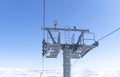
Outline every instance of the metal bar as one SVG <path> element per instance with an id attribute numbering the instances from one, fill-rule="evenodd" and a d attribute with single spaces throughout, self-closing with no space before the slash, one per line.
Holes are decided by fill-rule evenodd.
<path id="1" fill-rule="evenodd" d="M 58 44 L 60 44 L 61 40 L 60 41 L 61 36 L 60 38 L 60 33 L 59 31 L 58 38 Z"/>
<path id="2" fill-rule="evenodd" d="M 78 39 L 77 44 L 78 45 L 81 40 L 82 36 L 83 36 L 84 32 L 82 31 Z"/>
<path id="3" fill-rule="evenodd" d="M 54 44 L 56 44 L 56 42 L 53 37 L 50 31 L 51 30 L 47 30 Z"/>
<path id="4" fill-rule="evenodd" d="M 58 31 L 56 30 L 67 31 L 77 31 L 84 32 L 82 31 L 86 32 L 90 32 L 89 31 L 88 29 L 76 29 L 64 28 L 50 28 L 46 27 L 44 28 L 40 28 L 43 30 L 54 30 Z"/>
<path id="5" fill-rule="evenodd" d="M 64 71 L 63 77 L 71 77 L 71 55 L 70 57 L 71 50 L 66 47 L 63 49 L 63 73 Z"/>
<path id="6" fill-rule="evenodd" d="M 86 40 L 96 40 L 94 39 L 83 39 Z"/>

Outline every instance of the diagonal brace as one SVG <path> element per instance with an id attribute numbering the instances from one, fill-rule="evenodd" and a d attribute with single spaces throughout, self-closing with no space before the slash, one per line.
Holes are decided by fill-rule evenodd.
<path id="1" fill-rule="evenodd" d="M 53 37 L 50 31 L 51 30 L 47 30 L 54 44 L 56 44 L 56 42 Z"/>
<path id="2" fill-rule="evenodd" d="M 82 31 L 78 39 L 77 44 L 78 45 L 81 40 L 82 37 L 84 33 L 84 31 Z"/>

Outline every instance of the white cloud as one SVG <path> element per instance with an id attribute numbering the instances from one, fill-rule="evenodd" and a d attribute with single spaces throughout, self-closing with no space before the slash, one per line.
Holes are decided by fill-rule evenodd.
<path id="1" fill-rule="evenodd" d="M 94 70 L 87 69 L 84 69 L 80 70 L 72 71 L 71 77 L 120 77 L 120 71 L 115 70 L 113 71 L 108 71 Z M 0 67 L 0 77 L 40 77 L 40 75 L 41 71 L 39 70 L 35 70 L 21 69 L 19 68 L 15 69 L 7 68 L 3 68 L 1 69 Z M 42 75 L 41 73 L 41 77 L 63 77 L 62 72 L 63 71 L 54 71 L 46 70 Z"/>
<path id="2" fill-rule="evenodd" d="M 19 68 L 15 69 L 7 68 L 3 68 L 5 69 L 0 69 L 0 77 L 40 77 L 40 75 L 39 71 L 34 70 L 32 71 L 33 70 L 21 69 Z"/>

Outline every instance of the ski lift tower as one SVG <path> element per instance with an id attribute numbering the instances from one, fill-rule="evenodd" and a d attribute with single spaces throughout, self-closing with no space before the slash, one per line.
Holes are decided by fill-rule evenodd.
<path id="1" fill-rule="evenodd" d="M 42 52 L 43 57 L 46 56 L 46 58 L 56 58 L 58 55 L 61 49 L 63 52 L 63 77 L 71 77 L 71 59 L 79 59 L 81 58 L 87 53 L 94 48 L 98 46 L 98 42 L 95 41 L 95 38 L 94 33 L 89 32 L 89 30 L 87 29 L 78 29 L 74 26 L 71 30 L 71 28 L 57 28 L 57 21 L 54 21 L 54 27 L 52 28 L 48 27 L 40 28 L 43 30 L 47 31 L 48 35 L 47 39 L 43 39 L 42 46 L 43 49 Z M 71 38 L 72 40 L 70 43 L 70 32 L 72 33 L 76 32 L 75 33 L 78 32 L 79 34 L 77 38 L 78 39 L 76 39 L 74 34 L 73 34 Z M 89 35 L 93 35 L 93 37 L 91 38 L 85 38 L 84 34 L 85 36 L 85 34 Z M 63 36 L 62 32 L 66 32 L 64 33 L 65 37 L 64 38 L 66 39 L 61 38 L 62 34 Z M 59 40 L 66 40 L 63 44 L 62 41 Z M 88 41 L 92 41 L 90 45 L 90 42 L 85 42 L 86 40 Z M 49 38 L 52 41 L 48 42 Z M 77 40 L 76 42 L 71 42 L 74 41 Z M 58 34 L 53 34 L 53 33 L 57 33 Z M 57 35 L 57 37 L 53 37 L 55 36 Z"/>

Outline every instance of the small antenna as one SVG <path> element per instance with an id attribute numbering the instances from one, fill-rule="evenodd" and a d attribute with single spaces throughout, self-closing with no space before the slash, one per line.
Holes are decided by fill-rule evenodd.
<path id="1" fill-rule="evenodd" d="M 54 20 L 54 26 L 56 29 L 57 24 L 57 20 Z"/>

